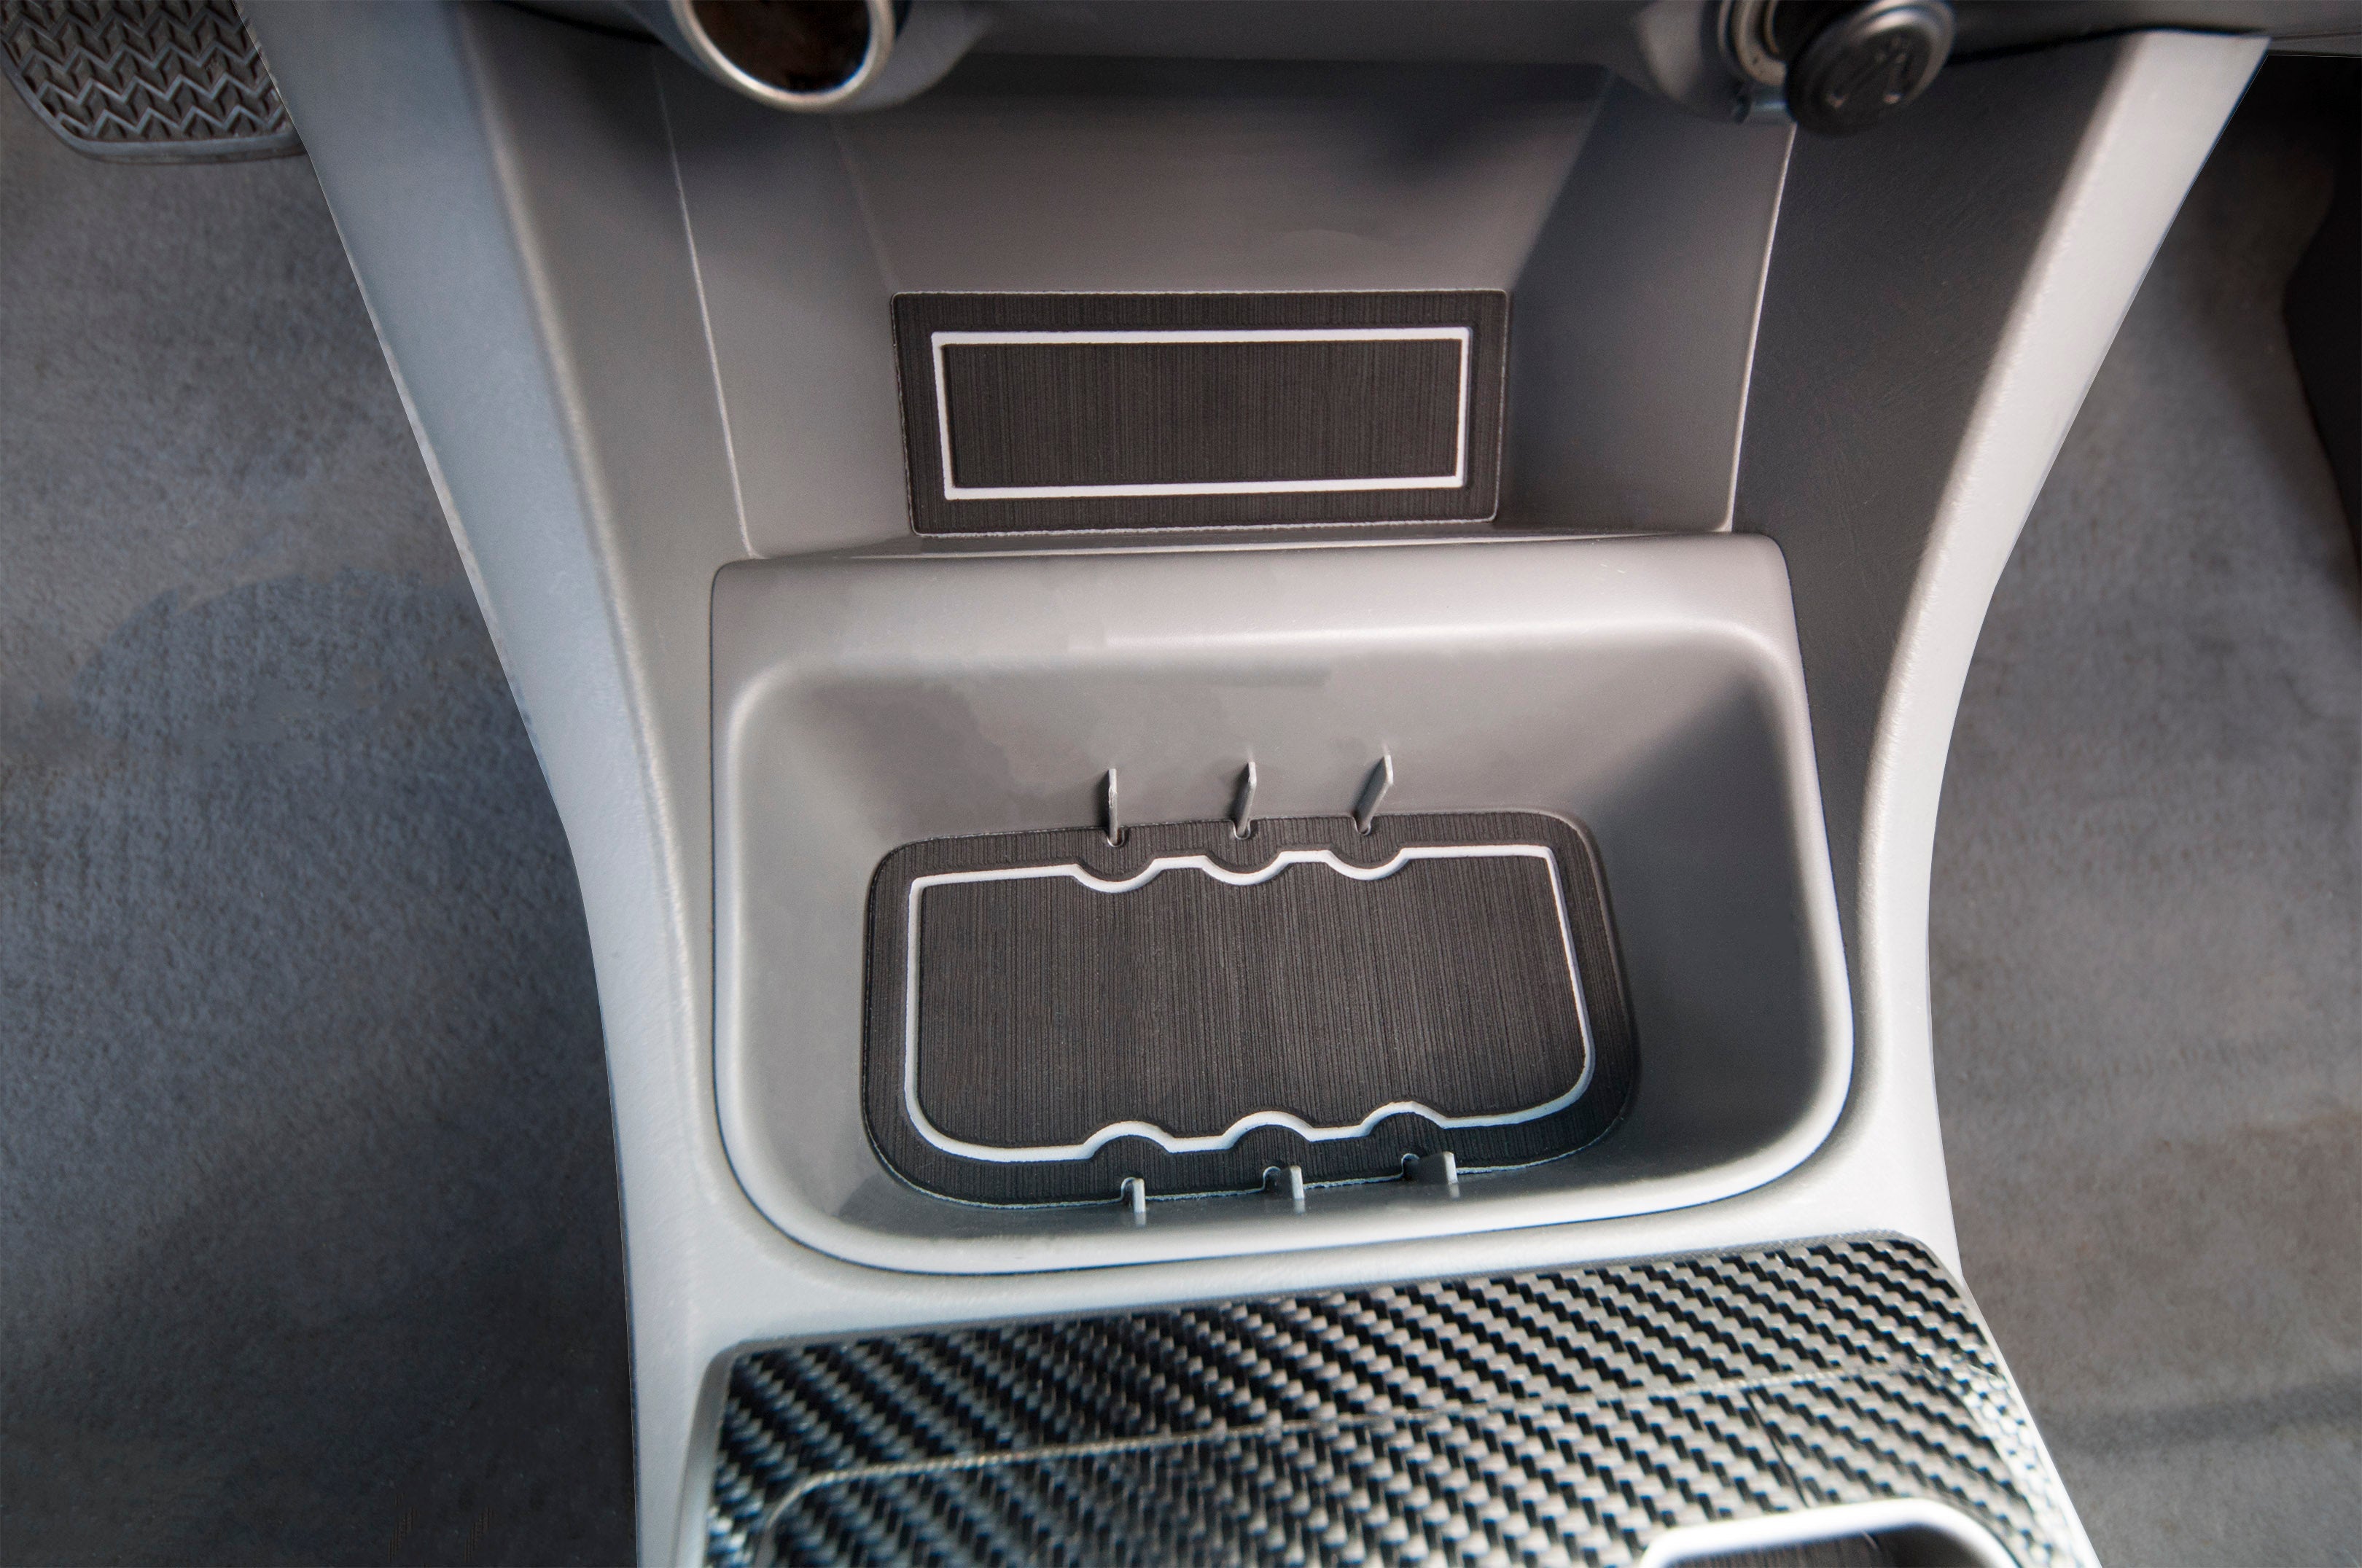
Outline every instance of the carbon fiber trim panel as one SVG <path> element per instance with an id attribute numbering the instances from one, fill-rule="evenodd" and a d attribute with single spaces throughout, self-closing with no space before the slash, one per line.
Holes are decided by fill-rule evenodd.
<path id="1" fill-rule="evenodd" d="M 1604 1565 L 1633 1562 L 1668 1529 L 1835 1503 L 1914 1497 L 1941 1502 L 1980 1522 L 2025 1565 L 2089 1562 L 2089 1550 L 2032 1424 L 1967 1302 L 1931 1254 L 1906 1241 L 1870 1240 L 772 1350 L 743 1356 L 731 1374 L 710 1511 L 708 1561 L 715 1568 L 788 1562 L 1409 1562 L 1447 1558 Z"/>
<path id="2" fill-rule="evenodd" d="M 0 0 L 0 61 L 27 102 L 61 138 L 84 154 L 113 160 L 220 161 L 288 155 L 303 150 L 263 59 L 234 0 Z"/>

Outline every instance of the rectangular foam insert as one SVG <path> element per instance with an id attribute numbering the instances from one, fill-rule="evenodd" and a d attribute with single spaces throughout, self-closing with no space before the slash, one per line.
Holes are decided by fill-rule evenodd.
<path id="1" fill-rule="evenodd" d="M 1496 512 L 1508 298 L 1497 291 L 1344 293 L 902 294 L 893 304 L 912 525 L 922 535 L 1368 522 L 1485 522 Z"/>

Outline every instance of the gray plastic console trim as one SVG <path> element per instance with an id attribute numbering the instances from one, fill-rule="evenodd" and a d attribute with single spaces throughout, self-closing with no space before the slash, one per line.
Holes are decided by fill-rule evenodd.
<path id="1" fill-rule="evenodd" d="M 1889 1089 L 1913 1107 L 1906 1123 L 1932 1152 L 1938 1146 L 1927 956 L 1928 895 L 1938 800 L 1959 701 L 1992 593 L 2062 440 L 2169 223 L 2264 51 L 2264 39 L 2154 32 L 1949 68 L 1910 111 L 1874 135 L 1800 142 L 1766 298 L 1735 525 L 1778 540 L 1786 555 L 1794 591 L 1868 1088 Z"/>
<path id="2" fill-rule="evenodd" d="M 1650 1216 L 1187 1262 L 990 1276 L 860 1267 L 795 1242 L 750 1202 L 725 1157 L 712 1082 L 709 607 L 716 571 L 733 559 L 897 537 L 900 476 L 893 465 L 800 490 L 797 457 L 866 426 L 860 396 L 891 414 L 892 371 L 844 333 L 843 284 L 888 297 L 866 246 L 795 249 L 796 225 L 864 224 L 840 163 L 807 163 L 728 141 L 730 95 L 660 50 L 502 7 L 256 3 L 251 19 L 329 199 L 568 828 L 583 889 L 615 1092 L 631 1296 L 644 1560 L 698 1561 L 723 1371 L 738 1347 L 786 1340 L 1482 1273 L 1871 1231 L 1917 1237 L 1953 1255 L 1929 1066 L 1925 962 L 1926 865 L 1945 737 L 1984 601 L 2085 381 L 2261 46 L 2243 39 L 2141 37 L 1956 67 L 1893 125 L 1799 160 L 1783 237 L 1830 223 L 1837 271 L 1772 282 L 1739 514 L 1783 543 L 1793 581 L 1858 1018 L 1853 1084 L 1832 1135 L 1795 1170 L 1739 1197 Z M 742 414 L 741 391 L 769 386 L 781 421 L 726 440 L 716 381 Z M 1988 277 L 1992 309 L 1959 307 L 1937 283 Z M 1105 247 L 1058 259 L 1065 276 L 1121 271 Z M 749 323 L 773 317 L 792 358 L 762 362 Z M 1871 177 L 1883 205 L 1847 219 L 1847 184 Z M 1022 286 L 1026 252 L 1013 248 L 994 263 Z M 797 388 L 866 389 L 833 405 Z M 2064 117 L 2026 113 L 2061 93 Z M 1957 327 L 1929 351 L 1930 321 Z M 1500 271 L 1448 284 L 1498 286 Z"/>

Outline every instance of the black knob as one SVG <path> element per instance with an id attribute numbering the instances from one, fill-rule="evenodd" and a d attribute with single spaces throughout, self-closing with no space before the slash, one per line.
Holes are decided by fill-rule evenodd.
<path id="1" fill-rule="evenodd" d="M 1863 5 L 1794 6 L 1792 2 L 1775 10 L 1771 26 L 1785 59 L 1785 96 L 1790 114 L 1802 128 L 1824 134 L 1850 134 L 1878 123 L 1923 91 L 1944 64 L 1954 37 L 1954 17 L 1947 0 L 1869 0 Z M 1789 31 L 1792 18 L 1817 23 L 1802 38 L 1777 37 Z"/>

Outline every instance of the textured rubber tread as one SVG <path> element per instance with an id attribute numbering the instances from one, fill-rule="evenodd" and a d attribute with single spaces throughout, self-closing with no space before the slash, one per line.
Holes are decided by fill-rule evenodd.
<path id="1" fill-rule="evenodd" d="M 2088 1551 L 2031 1422 L 1969 1306 L 1934 1257 L 1906 1241 L 1857 1240 L 1494 1278 L 1460 1280 L 753 1352 L 732 1370 L 709 1519 L 709 1563 L 745 1568 L 772 1555 L 760 1540 L 769 1518 L 778 1560 L 796 1562 L 1406 1562 L 1471 1557 L 1601 1565 L 1633 1562 L 1665 1529 L 1836 1503 L 1915 1496 L 1947 1504 L 1981 1523 L 2024 1565 L 2088 1562 Z"/>
<path id="2" fill-rule="evenodd" d="M 0 0 L 0 58 L 15 85 L 40 118 L 68 144 L 89 155 L 116 161 L 222 161 L 290 155 L 303 150 L 259 48 L 234 0 Z"/>

